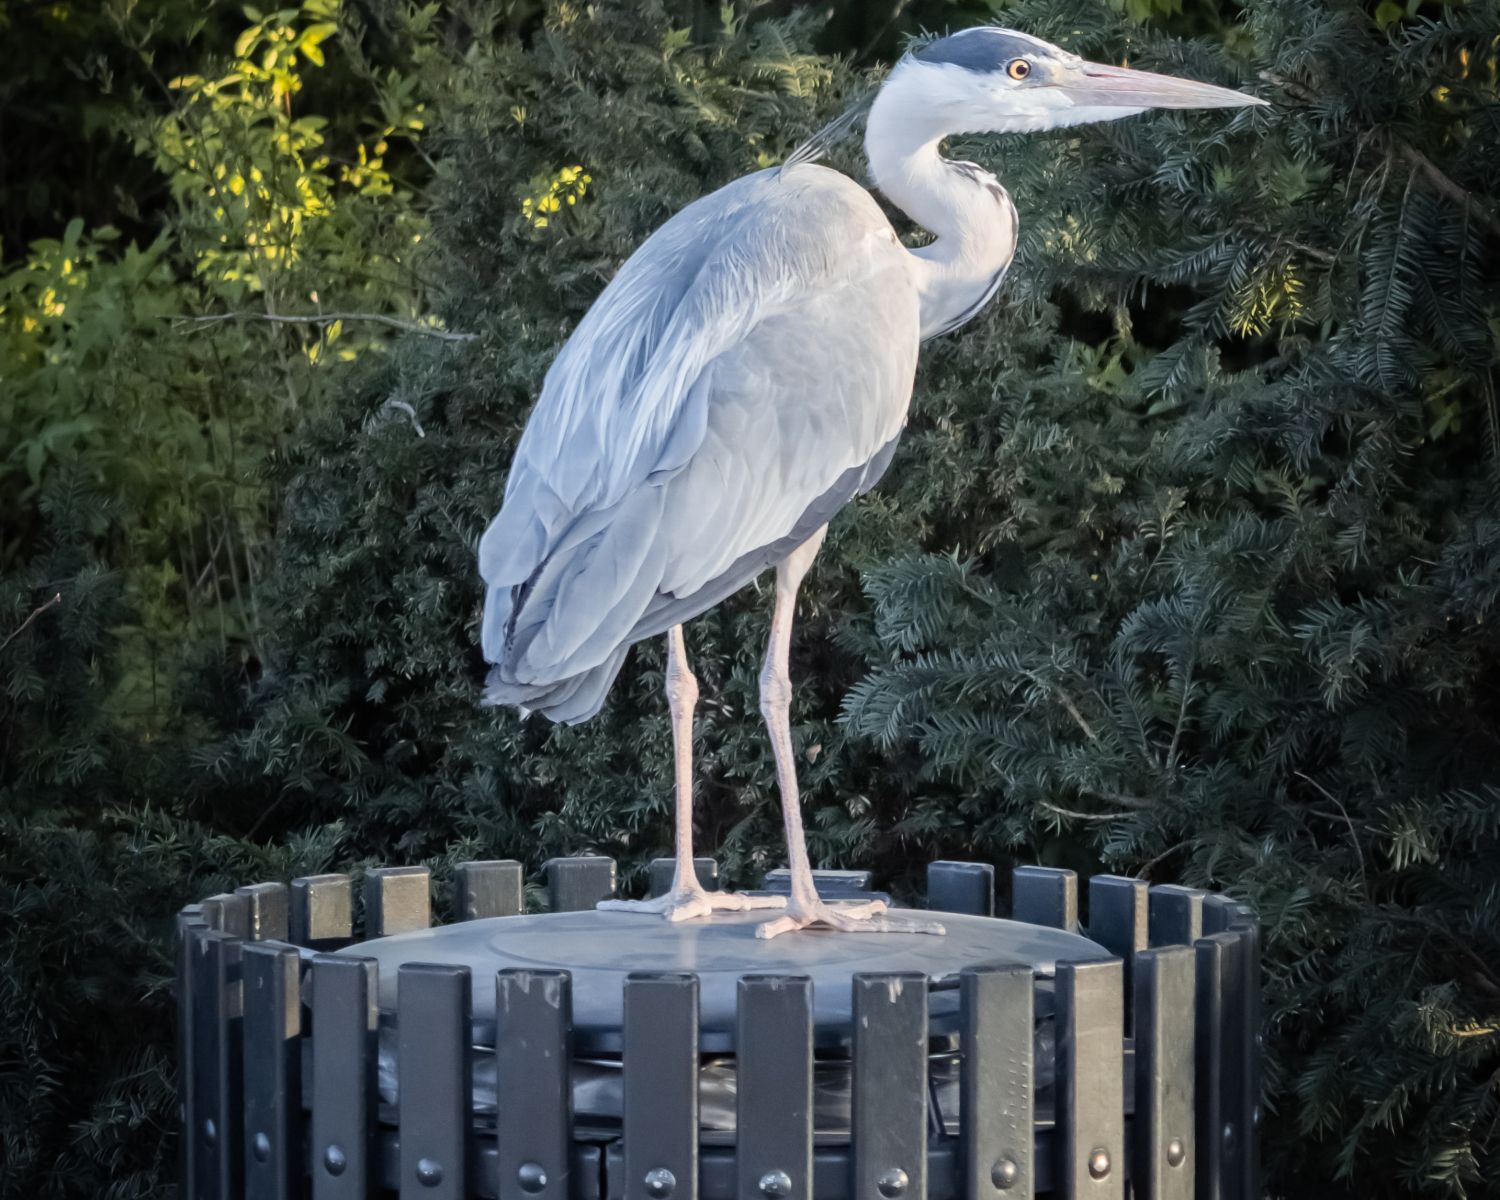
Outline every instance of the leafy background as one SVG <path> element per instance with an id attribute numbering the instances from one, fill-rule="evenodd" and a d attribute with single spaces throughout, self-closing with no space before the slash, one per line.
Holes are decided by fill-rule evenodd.
<path id="1" fill-rule="evenodd" d="M 1212 886 L 1251 900 L 1264 916 L 1270 1046 L 1265 1149 L 1273 1196 L 1484 1196 L 1500 1165 L 1500 929 L 1496 602 L 1500 592 L 1500 419 L 1496 410 L 1500 11 L 1492 0 L 1081 0 L 819 4 L 310 2 L 280 11 L 187 3 L 4 3 L 0 19 L 0 978 L 0 1193 L 28 1197 L 156 1197 L 172 1192 L 170 916 L 183 902 L 248 881 L 376 864 L 454 860 L 596 851 L 620 858 L 632 883 L 669 842 L 670 778 L 659 647 L 642 645 L 596 721 L 561 730 L 478 709 L 476 538 L 499 502 L 508 456 L 550 357 L 620 261 L 674 209 L 739 174 L 773 162 L 874 82 L 911 34 L 998 18 L 1086 54 L 1253 88 L 1275 107 L 1236 114 L 1172 114 L 1024 139 L 956 139 L 952 150 L 1000 173 L 1022 213 L 1022 249 L 999 302 L 960 335 L 926 348 L 908 434 L 886 484 L 838 518 L 800 605 L 794 717 L 816 861 L 869 867 L 910 895 L 932 856 L 1038 861 Z M 769 612 L 763 585 L 690 625 L 688 646 L 704 688 L 698 728 L 700 835 L 741 883 L 779 860 L 774 775 L 758 722 L 755 673 Z M 834 161 L 860 175 L 855 143 Z"/>

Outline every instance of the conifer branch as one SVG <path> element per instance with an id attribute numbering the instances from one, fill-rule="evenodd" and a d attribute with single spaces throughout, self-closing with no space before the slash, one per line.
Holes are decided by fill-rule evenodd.
<path id="1" fill-rule="evenodd" d="M 0 651 L 2 651 L 34 622 L 37 617 L 52 607 L 60 603 L 63 595 L 59 591 L 50 599 L 33 610 L 26 618 L 0 645 Z"/>
<path id="2" fill-rule="evenodd" d="M 1500 223 L 1471 192 L 1464 188 L 1439 168 L 1425 155 L 1409 143 L 1399 138 L 1392 138 L 1393 146 L 1413 166 L 1419 169 L 1438 192 L 1446 196 L 1467 211 L 1472 212 L 1491 233 L 1500 236 Z"/>

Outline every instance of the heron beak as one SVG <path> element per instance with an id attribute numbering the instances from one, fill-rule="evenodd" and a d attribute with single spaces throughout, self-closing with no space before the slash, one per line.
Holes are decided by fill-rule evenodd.
<path id="1" fill-rule="evenodd" d="M 1153 108 L 1183 109 L 1267 106 L 1268 102 L 1257 97 L 1214 85 L 1155 73 L 1088 62 L 1084 62 L 1068 71 L 1056 84 L 1076 106 L 1124 108 L 1134 110 Z"/>

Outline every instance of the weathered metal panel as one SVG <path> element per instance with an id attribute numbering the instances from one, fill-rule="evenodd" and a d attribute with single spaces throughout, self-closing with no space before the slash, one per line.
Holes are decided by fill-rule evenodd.
<path id="1" fill-rule="evenodd" d="M 197 1139 L 196 1105 L 193 1088 L 194 1076 L 194 1058 L 192 982 L 192 931 L 208 929 L 200 905 L 194 904 L 182 908 L 176 917 L 174 953 L 175 961 L 176 1041 L 179 1144 L 178 1180 L 181 1195 L 187 1200 L 191 1200 L 196 1175 Z"/>
<path id="2" fill-rule="evenodd" d="M 617 892 L 616 865 L 612 859 L 600 856 L 577 856 L 550 859 L 545 866 L 551 910 L 555 912 L 583 911 L 594 908 L 599 901 L 614 898 Z"/>
<path id="3" fill-rule="evenodd" d="M 245 1200 L 288 1200 L 302 1194 L 301 1083 L 301 1015 L 299 954 L 293 947 L 271 943 L 247 944 L 243 950 L 244 1142 Z"/>
<path id="4" fill-rule="evenodd" d="M 524 912 L 524 879 L 522 863 L 512 860 L 494 860 L 463 863 L 455 869 L 455 909 L 459 921 L 517 915 Z"/>
<path id="5" fill-rule="evenodd" d="M 1078 901 L 1076 872 L 1069 870 L 1031 866 L 1014 868 L 1012 880 L 1012 920 L 1076 932 L 1078 926 Z"/>
<path id="6" fill-rule="evenodd" d="M 625 1197 L 631 1200 L 698 1200 L 698 1146 L 699 982 L 695 975 L 640 973 L 626 978 L 624 1006 L 624 1123 Z"/>
<path id="7" fill-rule="evenodd" d="M 736 1041 L 738 1070 L 736 1169 L 739 1195 L 754 1200 L 812 1200 L 813 1094 L 812 982 L 804 976 L 742 976 L 738 988 L 737 1037 Z"/>
<path id="8" fill-rule="evenodd" d="M 649 879 L 650 895 L 655 898 L 664 895 L 670 890 L 675 877 L 676 865 L 675 858 L 657 858 L 649 864 Z M 718 889 L 718 862 L 712 858 L 695 858 L 693 862 L 696 876 L 699 882 L 706 890 L 713 891 Z"/>
<path id="9" fill-rule="evenodd" d="M 290 887 L 290 940 L 296 944 L 317 950 L 333 950 L 341 947 L 351 940 L 353 931 L 353 885 L 349 876 L 342 874 L 322 874 L 294 879 Z"/>
<path id="10" fill-rule="evenodd" d="M 1135 981 L 1135 1088 L 1133 1186 L 1135 1200 L 1193 1200 L 1196 1159 L 1194 1103 L 1196 1066 L 1193 1034 L 1196 999 L 1196 951 L 1185 945 L 1144 950 L 1137 958 Z"/>
<path id="11" fill-rule="evenodd" d="M 927 906 L 928 910 L 991 917 L 995 915 L 995 868 L 987 863 L 940 860 L 929 864 L 927 872 Z"/>
<path id="12" fill-rule="evenodd" d="M 500 1200 L 570 1200 L 573 1114 L 570 1069 L 572 1061 L 571 977 L 564 971 L 503 970 L 496 977 L 496 1072 L 497 1128 L 496 1193 Z"/>
<path id="13" fill-rule="evenodd" d="M 960 1130 L 961 1176 L 965 1200 L 1031 1200 L 1037 1185 L 1034 1157 L 1035 1064 L 1034 987 L 1032 967 L 1020 965 L 970 968 L 960 974 L 961 1027 Z"/>
<path id="14" fill-rule="evenodd" d="M 1199 890 L 1171 884 L 1151 886 L 1149 898 L 1149 944 L 1153 947 L 1176 945 L 1192 945 L 1203 935 L 1203 903 L 1206 895 Z"/>
<path id="15" fill-rule="evenodd" d="M 406 867 L 376 868 L 366 871 L 363 888 L 365 938 L 369 939 L 428 928 L 431 920 L 430 871 L 425 867 Z"/>
<path id="16" fill-rule="evenodd" d="M 853 979 L 853 1063 L 851 1196 L 874 1200 L 924 1200 L 927 1194 L 928 1048 L 928 978 L 915 972 L 884 974 L 856 974 Z"/>
<path id="17" fill-rule="evenodd" d="M 287 941 L 289 929 L 289 904 L 287 886 L 280 883 L 261 883 L 237 888 L 234 895 L 245 897 L 247 904 L 247 941 Z"/>
<path id="18" fill-rule="evenodd" d="M 190 931 L 194 1054 L 193 1107 L 196 1114 L 194 1200 L 239 1200 L 243 1175 L 240 1138 L 241 1098 L 241 939 L 215 929 L 195 929 Z"/>
<path id="19" fill-rule="evenodd" d="M 313 1200 L 365 1200 L 372 1195 L 376 1176 L 371 1151 L 377 1108 L 378 964 L 372 959 L 321 954 L 313 959 L 310 978 L 312 1025 L 312 1078 L 309 1157 Z"/>
<path id="20" fill-rule="evenodd" d="M 1123 965 L 1116 960 L 1085 963 L 1058 963 L 1056 980 L 1057 1030 L 1056 1092 L 1058 1171 L 1057 1194 L 1065 1200 L 1123 1199 L 1126 1178 L 1123 1097 Z"/>
<path id="21" fill-rule="evenodd" d="M 470 1039 L 471 992 L 469 968 L 411 962 L 398 968 L 397 1009 L 397 1055 L 399 1154 L 399 1195 L 404 1200 L 465 1200 L 468 1195 L 469 1142 L 472 1116 L 471 1079 L 467 1056 Z"/>

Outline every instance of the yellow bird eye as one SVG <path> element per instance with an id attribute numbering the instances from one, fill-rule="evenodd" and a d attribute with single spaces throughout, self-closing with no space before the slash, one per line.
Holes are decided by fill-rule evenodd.
<path id="1" fill-rule="evenodd" d="M 1029 76 L 1032 69 L 1031 65 L 1027 60 L 1018 58 L 1010 62 L 1007 66 L 1006 71 L 1010 78 L 1018 81 L 1023 80 Z"/>

